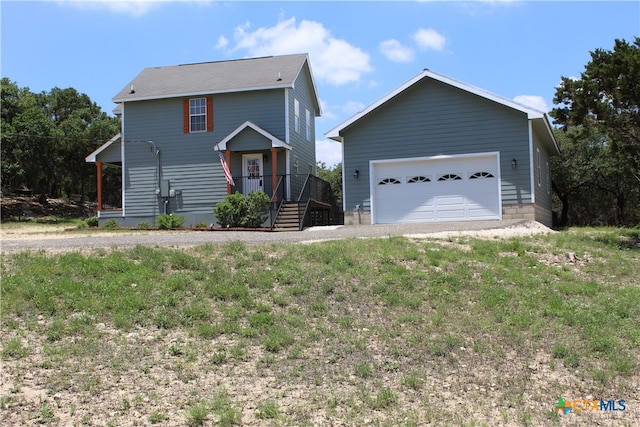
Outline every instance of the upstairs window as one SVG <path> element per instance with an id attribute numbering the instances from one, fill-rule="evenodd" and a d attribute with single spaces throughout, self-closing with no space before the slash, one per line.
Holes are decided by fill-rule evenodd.
<path id="1" fill-rule="evenodd" d="M 305 119 L 306 119 L 305 123 L 306 129 L 306 139 L 310 141 L 311 141 L 311 115 L 309 110 L 307 108 L 306 112 L 306 116 Z"/>
<path id="2" fill-rule="evenodd" d="M 198 98 L 186 99 L 183 102 L 183 129 L 184 133 L 188 133 L 209 132 L 213 131 L 213 98 L 209 97 Z"/>
<path id="3" fill-rule="evenodd" d="M 537 153 L 536 159 L 537 165 L 536 163 L 537 175 L 537 180 L 538 186 L 542 187 L 542 175 L 541 160 L 541 156 L 539 148 L 536 148 L 536 155 Z"/>
<path id="4" fill-rule="evenodd" d="M 299 133 L 300 131 L 300 107 L 298 99 L 294 99 L 294 127 L 295 131 Z"/>

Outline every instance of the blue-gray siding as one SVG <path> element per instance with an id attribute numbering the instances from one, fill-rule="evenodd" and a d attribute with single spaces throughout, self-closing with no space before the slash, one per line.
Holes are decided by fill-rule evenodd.
<path id="1" fill-rule="evenodd" d="M 430 79 L 423 79 L 343 131 L 344 147 L 345 210 L 353 210 L 357 204 L 368 211 L 370 205 L 369 182 L 369 160 L 392 159 L 500 151 L 502 186 L 502 204 L 531 203 L 528 122 L 526 114 L 464 91 Z M 512 159 L 516 159 L 518 166 L 515 170 L 511 166 Z M 360 174 L 357 179 L 352 176 L 356 169 Z"/>
<path id="2" fill-rule="evenodd" d="M 119 141 L 113 143 L 99 154 L 100 162 L 107 163 L 119 163 L 121 160 L 121 145 Z"/>
<path id="3" fill-rule="evenodd" d="M 292 146 L 291 157 L 291 163 L 292 173 L 296 173 L 294 169 L 297 160 L 298 169 L 297 173 L 310 173 L 315 173 L 316 160 L 315 151 L 315 117 L 317 112 L 314 104 L 312 83 L 310 74 L 307 67 L 304 67 L 295 83 L 295 88 L 288 90 L 288 97 L 289 119 L 290 133 L 288 143 Z M 298 132 L 295 129 L 295 118 L 294 101 L 296 98 L 300 104 L 300 128 Z M 310 110 L 310 119 L 311 123 L 310 139 L 307 139 L 306 130 L 306 110 Z"/>
<path id="4" fill-rule="evenodd" d="M 166 211 L 186 215 L 188 225 L 200 221 L 213 222 L 213 206 L 226 195 L 227 187 L 222 171 L 218 156 L 213 147 L 246 121 L 250 121 L 279 139 L 292 145 L 290 156 L 291 165 L 297 159 L 304 173 L 308 172 L 307 165 L 315 166 L 315 118 L 317 110 L 314 103 L 313 90 L 310 73 L 305 65 L 293 90 L 278 89 L 213 95 L 213 132 L 183 133 L 183 98 L 128 102 L 123 107 L 124 180 L 123 185 L 125 191 L 124 212 L 128 219 L 123 222 L 134 224 L 138 221 L 153 221 L 157 215 Z M 227 149 L 233 152 L 230 165 L 233 176 L 241 174 L 241 152 L 262 152 L 268 157 L 264 167 L 264 174 L 271 175 L 271 144 L 268 139 L 249 128 L 235 136 L 227 145 Z M 156 193 L 162 180 L 169 180 L 172 188 L 178 191 L 178 195 L 167 203 Z M 293 99 L 299 99 L 301 110 L 301 125 L 300 134 L 294 131 Z M 286 170 L 286 151 L 279 148 L 277 174 L 292 173 Z M 311 140 L 307 140 L 305 132 L 305 109 L 311 110 Z M 153 145 L 160 151 L 159 156 L 153 154 Z M 286 105 L 290 109 L 287 122 Z"/>

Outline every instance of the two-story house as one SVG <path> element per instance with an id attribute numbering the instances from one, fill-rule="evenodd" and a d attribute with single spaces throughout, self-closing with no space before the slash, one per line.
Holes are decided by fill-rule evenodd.
<path id="1" fill-rule="evenodd" d="M 114 217 L 120 225 L 134 226 L 143 222 L 153 224 L 158 214 L 171 213 L 185 215 L 185 225 L 215 222 L 213 207 L 228 194 L 237 191 L 247 193 L 252 190 L 262 190 L 275 200 L 295 198 L 302 181 L 315 173 L 315 118 L 320 116 L 320 105 L 307 54 L 289 55 L 145 68 L 112 99 L 118 105 L 114 111 L 122 120 L 121 132 L 87 157 L 86 161 L 96 163 L 98 179 L 98 214 L 101 223 Z M 114 189 L 103 182 L 108 168 L 117 170 L 119 188 Z M 228 167 L 232 181 L 225 178 L 224 166 Z"/>

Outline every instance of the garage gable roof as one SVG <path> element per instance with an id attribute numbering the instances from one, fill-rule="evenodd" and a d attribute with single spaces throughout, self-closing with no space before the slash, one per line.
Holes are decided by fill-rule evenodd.
<path id="1" fill-rule="evenodd" d="M 553 139 L 553 137 L 546 113 L 540 111 L 476 87 L 425 69 L 425 70 L 396 89 L 379 99 L 363 110 L 324 134 L 329 138 L 341 142 L 342 138 L 340 134 L 343 130 L 355 123 L 393 98 L 411 87 L 418 82 L 426 78 L 432 79 L 457 88 L 522 112 L 526 114 L 529 120 L 543 120 L 547 123 L 547 127 Z"/>

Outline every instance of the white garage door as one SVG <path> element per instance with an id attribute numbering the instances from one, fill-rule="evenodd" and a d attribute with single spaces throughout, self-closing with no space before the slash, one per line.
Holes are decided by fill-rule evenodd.
<path id="1" fill-rule="evenodd" d="M 371 161 L 372 191 L 372 223 L 396 223 L 458 221 L 495 219 L 501 219 L 498 153 L 453 156 L 392 161 Z"/>

